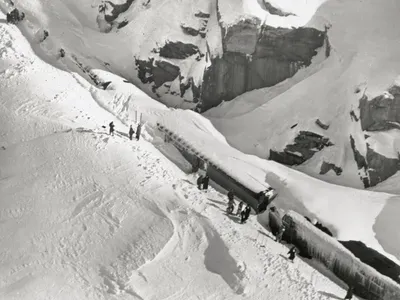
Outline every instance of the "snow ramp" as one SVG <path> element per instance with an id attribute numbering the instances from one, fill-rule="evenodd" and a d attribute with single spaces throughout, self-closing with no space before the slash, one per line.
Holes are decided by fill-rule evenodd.
<path id="1" fill-rule="evenodd" d="M 300 248 L 300 250 L 306 252 L 315 259 L 321 262 L 324 266 L 335 274 L 341 280 L 354 287 L 355 294 L 368 300 L 396 300 L 400 299 L 400 286 L 391 279 L 383 275 L 371 267 L 363 263 L 341 244 L 336 240 L 318 229 L 299 214 L 293 211 L 289 211 L 283 218 L 283 223 L 286 229 L 285 236 L 286 240 Z"/>

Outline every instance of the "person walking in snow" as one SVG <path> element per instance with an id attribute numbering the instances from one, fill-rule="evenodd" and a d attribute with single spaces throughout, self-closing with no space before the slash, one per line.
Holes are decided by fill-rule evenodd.
<path id="1" fill-rule="evenodd" d="M 115 126 L 113 122 L 112 121 L 109 125 L 109 131 L 110 135 L 114 136 L 114 128 Z"/>
<path id="2" fill-rule="evenodd" d="M 282 226 L 277 236 L 276 235 L 276 240 L 274 241 L 281 243 L 283 235 L 285 231 L 286 230 L 284 226 Z"/>
<path id="3" fill-rule="evenodd" d="M 229 191 L 227 195 L 228 197 L 228 201 L 233 201 L 234 199 L 234 192 L 233 191 Z"/>
<path id="4" fill-rule="evenodd" d="M 142 125 L 140 122 L 137 127 L 136 134 L 136 140 L 138 141 L 140 138 L 141 131 Z"/>
<path id="5" fill-rule="evenodd" d="M 238 206 L 238 208 L 236 214 L 237 215 L 239 215 L 242 211 L 242 210 L 244 203 L 241 201 Z"/>
<path id="6" fill-rule="evenodd" d="M 232 214 L 233 213 L 235 204 L 234 199 L 234 195 L 233 191 L 229 191 L 227 195 L 228 197 L 228 203 L 227 210 L 226 210 L 228 214 Z"/>
<path id="7" fill-rule="evenodd" d="M 240 214 L 240 219 L 241 217 L 240 222 L 242 225 L 245 221 L 246 211 L 245 213 L 246 209 L 246 208 L 242 210 Z"/>
<path id="8" fill-rule="evenodd" d="M 293 261 L 296 256 L 296 248 L 294 245 L 289 251 L 287 254 L 289 254 L 288 260 L 289 259 L 292 263 Z"/>
<path id="9" fill-rule="evenodd" d="M 247 204 L 246 208 L 243 211 L 242 209 L 241 216 L 241 223 L 244 224 L 242 223 L 246 222 L 250 215 L 251 210 L 250 205 Z"/>
<path id="10" fill-rule="evenodd" d="M 208 189 L 209 181 L 209 177 L 210 176 L 206 175 L 203 180 L 203 189 L 206 190 Z"/>
<path id="11" fill-rule="evenodd" d="M 129 138 L 131 141 L 134 133 L 135 133 L 132 127 L 132 125 L 130 125 L 129 134 Z"/>
<path id="12" fill-rule="evenodd" d="M 197 180 L 197 186 L 200 191 L 202 188 L 202 186 L 204 178 L 202 175 L 200 175 Z"/>
<path id="13" fill-rule="evenodd" d="M 349 286 L 349 288 L 345 297 L 344 300 L 350 299 L 354 298 L 353 297 L 354 288 L 351 286 Z"/>

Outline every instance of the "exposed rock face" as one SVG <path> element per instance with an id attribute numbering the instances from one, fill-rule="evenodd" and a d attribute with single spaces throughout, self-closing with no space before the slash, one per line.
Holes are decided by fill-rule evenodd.
<path id="1" fill-rule="evenodd" d="M 110 23 L 111 23 L 122 13 L 123 13 L 129 9 L 129 8 L 135 0 L 126 0 L 126 2 L 121 4 L 115 4 L 110 1 L 106 1 L 106 3 L 110 5 L 112 8 L 111 14 L 109 15 L 105 15 L 105 20 Z"/>
<path id="2" fill-rule="evenodd" d="M 202 111 L 206 110 L 219 104 L 223 100 L 228 101 L 245 92 L 260 88 L 272 86 L 292 76 L 302 67 L 310 65 L 312 57 L 317 54 L 316 49 L 324 45 L 325 33 L 312 28 L 306 28 L 288 29 L 265 26 L 260 27 L 260 21 L 256 19 L 247 19 L 223 31 L 224 38 L 223 43 L 224 54 L 220 57 L 212 59 L 210 68 L 206 70 L 202 87 Z"/>
<path id="3" fill-rule="evenodd" d="M 376 152 L 370 148 L 367 143 L 367 151 L 366 160 L 368 165 L 368 169 L 369 181 L 370 186 L 374 186 L 390 177 L 400 170 L 400 157 L 397 159 L 392 158 L 388 158 Z"/>
<path id="4" fill-rule="evenodd" d="M 222 41 L 215 41 L 215 36 L 211 37 L 212 49 L 218 45 L 222 45 L 222 54 L 215 58 L 209 44 L 202 42 L 193 42 L 169 41 L 159 49 L 154 49 L 153 65 L 158 59 L 157 54 L 162 58 L 178 60 L 182 60 L 182 64 L 194 63 L 183 61 L 195 55 L 201 66 L 193 66 L 188 72 L 187 68 L 182 68 L 183 73 L 179 74 L 182 84 L 181 91 L 191 89 L 190 93 L 184 94 L 191 99 L 184 99 L 192 103 L 192 109 L 196 106 L 196 111 L 202 112 L 220 104 L 223 100 L 228 101 L 246 92 L 256 89 L 272 86 L 292 76 L 301 68 L 310 65 L 313 56 L 317 54 L 316 49 L 322 47 L 327 37 L 326 32 L 317 30 L 313 28 L 296 28 L 292 29 L 278 28 L 262 25 L 260 19 L 254 17 L 241 20 L 229 27 L 223 27 L 217 7 L 216 14 L 219 23 Z M 210 14 L 199 11 L 192 16 L 199 22 L 181 23 L 180 26 L 184 34 L 207 39 L 208 25 Z M 142 61 L 138 63 L 139 77 L 143 83 L 152 83 L 161 75 L 152 73 L 152 70 L 159 70 Z M 106 19 L 107 22 L 114 21 L 118 13 L 130 3 L 126 2 L 125 6 L 118 7 L 114 5 L 111 16 Z M 278 15 L 286 14 L 271 6 L 267 4 L 269 10 Z M 195 75 L 197 87 L 190 79 Z M 176 77 L 175 69 L 168 78 Z M 161 85 L 153 85 L 154 92 Z M 180 62 L 169 62 L 179 67 Z M 166 78 L 157 80 L 166 83 Z M 160 93 L 173 93 L 164 90 Z M 107 14 L 110 14 L 110 8 L 107 8 Z M 202 80 L 198 80 L 202 76 Z"/>
<path id="5" fill-rule="evenodd" d="M 181 27 L 184 33 L 189 35 L 196 36 L 200 35 L 203 38 L 207 37 L 206 36 L 207 26 L 210 15 L 210 14 L 205 13 L 201 12 L 197 12 L 199 13 L 194 14 L 195 17 L 200 19 L 201 20 L 200 24 L 201 24 L 199 28 L 198 29 L 188 26 L 184 25 L 186 24 L 181 24 Z"/>
<path id="6" fill-rule="evenodd" d="M 192 36 L 196 36 L 200 35 L 203 39 L 204 38 L 206 37 L 206 33 L 200 29 L 196 29 L 189 26 L 186 26 L 182 24 L 181 26 L 182 30 L 184 33 Z"/>
<path id="7" fill-rule="evenodd" d="M 360 100 L 360 111 L 361 125 L 363 130 L 372 131 L 376 131 L 387 130 L 395 128 L 400 129 L 400 86 L 393 86 L 387 91 L 389 92 L 369 100 L 365 95 Z"/>
<path id="8" fill-rule="evenodd" d="M 366 156 L 365 158 L 356 148 L 354 138 L 350 135 L 350 142 L 353 152 L 356 163 L 359 170 L 363 170 L 365 175 L 360 178 L 363 182 L 365 188 L 374 186 L 390 177 L 400 170 L 400 154 L 398 159 L 394 158 L 388 158 L 378 153 L 371 149 L 367 141 L 366 145 L 367 149 Z"/>
<path id="9" fill-rule="evenodd" d="M 366 175 L 368 171 L 368 165 L 366 161 L 366 160 L 357 149 L 355 145 L 355 141 L 353 137 L 350 134 L 350 144 L 353 151 L 354 157 L 355 160 L 358 168 L 358 170 L 363 170 Z M 369 177 L 361 176 L 360 178 L 363 182 L 365 188 L 371 187 L 370 186 Z"/>
<path id="10" fill-rule="evenodd" d="M 187 44 L 180 42 L 167 42 L 160 50 L 160 56 L 165 58 L 178 59 L 184 59 L 188 57 L 196 54 L 200 54 L 200 52 L 197 46 L 192 44 Z"/>
<path id="11" fill-rule="evenodd" d="M 351 119 L 356 122 L 360 121 L 361 129 L 366 132 L 370 131 L 374 132 L 385 131 L 393 129 L 400 129 L 400 86 L 394 85 L 381 95 L 369 100 L 367 96 L 363 95 L 359 101 L 360 116 L 358 119 L 353 109 L 350 113 Z M 364 174 L 360 176 L 365 188 L 374 186 L 390 177 L 400 170 L 400 155 L 396 158 L 389 158 L 373 150 L 368 143 L 369 134 L 364 134 L 367 151 L 364 158 L 356 148 L 355 142 L 352 136 L 350 136 L 350 143 L 358 169 L 363 171 Z"/>
<path id="12" fill-rule="evenodd" d="M 300 131 L 298 135 L 294 140 L 294 144 L 287 145 L 283 152 L 277 152 L 270 149 L 270 155 L 269 159 L 283 164 L 290 165 L 298 165 L 303 163 L 309 159 L 317 152 L 325 148 L 333 145 L 328 138 L 322 136 L 312 132 L 306 131 Z"/>
<path id="13" fill-rule="evenodd" d="M 341 175 L 342 171 L 343 171 L 342 168 L 338 167 L 334 164 L 323 161 L 321 167 L 320 172 L 319 174 L 323 175 L 327 173 L 331 170 L 334 171 L 337 176 Z"/>
<path id="14" fill-rule="evenodd" d="M 373 249 L 368 247 L 363 243 L 359 241 L 338 241 L 349 250 L 364 263 L 369 265 L 382 274 L 391 278 L 396 282 L 400 283 L 400 266 L 385 256 Z"/>
<path id="15" fill-rule="evenodd" d="M 329 129 L 329 125 L 327 125 L 323 123 L 318 119 L 315 121 L 316 125 L 317 125 L 321 128 L 325 130 Z"/>
<path id="16" fill-rule="evenodd" d="M 164 84 L 164 83 L 172 81 L 176 79 L 180 73 L 180 68 L 166 61 L 154 61 L 154 59 L 150 59 L 149 61 L 140 60 L 136 60 L 136 65 L 138 68 L 138 75 L 140 80 L 144 83 L 153 83 L 154 81 L 153 92 L 157 88 Z"/>

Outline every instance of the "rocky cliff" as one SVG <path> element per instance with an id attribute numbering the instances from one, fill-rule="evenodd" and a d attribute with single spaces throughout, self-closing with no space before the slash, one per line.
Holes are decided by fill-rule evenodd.
<path id="1" fill-rule="evenodd" d="M 392 157 L 388 157 L 383 154 L 376 152 L 370 145 L 374 134 L 384 133 L 392 130 L 396 130 L 400 129 L 400 86 L 394 85 L 381 95 L 371 99 L 364 95 L 359 101 L 360 119 L 353 117 L 355 122 L 360 122 L 360 126 L 364 133 L 365 145 L 367 150 L 364 156 L 358 151 L 353 137 L 350 135 L 350 143 L 358 169 L 363 171 L 363 175 L 359 177 L 363 182 L 365 188 L 374 186 L 392 176 L 400 170 L 400 155 L 399 150 L 395 145 L 393 150 Z M 391 148 L 391 144 L 384 145 L 385 141 L 379 141 L 377 146 L 381 148 Z"/>
<path id="2" fill-rule="evenodd" d="M 202 88 L 201 103 L 203 111 L 217 105 L 223 101 L 228 101 L 248 91 L 265 87 L 270 87 L 294 75 L 300 68 L 310 66 L 312 57 L 317 54 L 316 50 L 324 45 L 325 33 L 312 28 L 297 28 L 293 29 L 277 28 L 261 24 L 259 19 L 248 19 L 228 28 L 222 28 L 223 34 L 223 56 L 211 59 L 211 65 L 205 72 Z"/>
<path id="3" fill-rule="evenodd" d="M 138 76 L 142 84 L 150 84 L 153 95 L 161 99 L 166 95 L 181 98 L 180 102 L 191 103 L 187 108 L 195 108 L 199 111 L 205 111 L 219 104 L 223 101 L 228 101 L 248 91 L 265 87 L 270 87 L 292 76 L 301 68 L 309 66 L 318 49 L 323 46 L 327 38 L 326 32 L 311 28 L 277 28 L 263 24 L 258 17 L 244 17 L 233 24 L 224 24 L 221 20 L 221 13 L 216 1 L 216 9 L 204 12 L 200 10 L 191 16 L 196 22 L 180 24 L 181 36 L 188 36 L 188 40 L 192 39 L 192 43 L 186 42 L 184 38 L 161 41 L 148 59 L 135 58 Z M 291 15 L 274 9 L 266 1 L 265 4 L 275 14 L 287 16 Z M 216 55 L 213 51 L 211 43 L 220 45 L 222 51 Z M 170 84 L 182 86 L 181 93 L 173 90 Z M 107 17 L 108 21 L 115 22 L 114 17 Z M 168 67 L 173 72 L 166 71 L 164 67 L 167 63 Z M 172 106 L 179 107 L 179 100 Z M 217 22 L 210 22 L 214 18 Z M 220 33 L 216 34 L 217 29 Z"/>

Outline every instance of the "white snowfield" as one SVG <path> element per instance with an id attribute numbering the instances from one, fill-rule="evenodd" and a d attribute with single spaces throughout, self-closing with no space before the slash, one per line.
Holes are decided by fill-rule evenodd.
<path id="1" fill-rule="evenodd" d="M 130 142 L 125 135 L 128 129 L 118 118 L 128 124 L 123 113 L 117 116 L 121 107 L 140 105 L 144 96 L 139 92 L 124 103 L 117 90 L 101 91 L 84 84 L 84 80 L 77 75 L 62 71 L 44 62 L 34 54 L 30 45 L 15 26 L 0 24 L 0 87 L 1 91 L 0 120 L 0 299 L 215 299 L 238 299 L 305 300 L 330 299 L 332 295 L 343 296 L 345 291 L 299 259 L 292 264 L 284 258 L 287 248 L 272 241 L 269 234 L 252 216 L 245 226 L 224 215 L 226 197 L 212 188 L 207 193 L 201 192 L 191 183 L 195 178 L 185 175 L 146 140 L 151 138 L 151 130 L 145 130 L 143 140 Z M 170 112 L 148 99 L 142 113 L 151 126 L 151 118 Z M 116 136 L 110 137 L 102 126 L 108 124 L 112 119 L 116 125 Z M 102 102 L 107 94 L 110 103 Z M 136 118 L 132 115 L 129 123 Z M 133 86 L 126 84 L 128 90 Z M 114 108 L 116 115 L 110 113 Z"/>
<path id="2" fill-rule="evenodd" d="M 343 297 L 347 286 L 341 282 L 329 280 L 299 258 L 292 264 L 285 259 L 287 248 L 275 242 L 253 215 L 245 225 L 225 215 L 226 196 L 212 188 L 206 193 L 197 190 L 194 176 L 187 176 L 152 144 L 160 146 L 162 138 L 155 129 L 157 121 L 174 125 L 180 135 L 216 159 L 238 161 L 243 167 L 243 172 L 264 184 L 273 186 L 280 192 L 275 204 L 284 209 L 292 209 L 319 220 L 334 230 L 337 238 L 359 240 L 392 258 L 400 258 L 400 237 L 395 225 L 399 200 L 389 193 L 376 193 L 331 185 L 280 165 L 241 153 L 228 145 L 224 137 L 204 118 L 189 111 L 171 110 L 151 99 L 132 85 L 123 82 L 121 78 L 103 71 L 94 71 L 101 79 L 113 81 L 106 91 L 95 88 L 77 74 L 57 69 L 55 59 L 31 40 L 31 45 L 15 26 L 0 24 L 0 242 L 0 299 L 230 299 L 313 300 Z M 127 139 L 128 125 L 137 123 L 140 113 L 145 124 L 142 139 L 138 142 Z M 116 134 L 112 137 L 107 134 L 109 121 L 116 123 Z M 49 61 L 44 63 L 33 51 L 32 47 Z"/>

